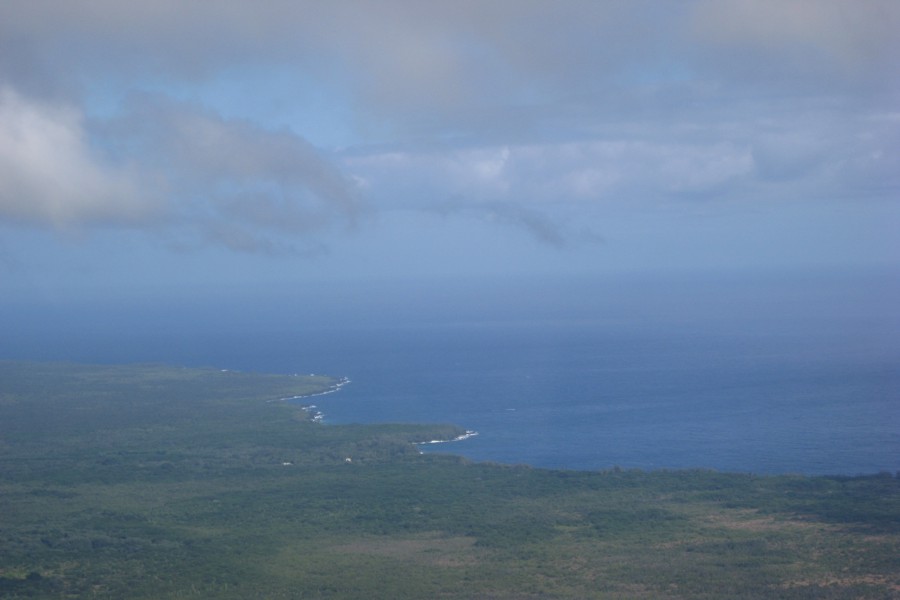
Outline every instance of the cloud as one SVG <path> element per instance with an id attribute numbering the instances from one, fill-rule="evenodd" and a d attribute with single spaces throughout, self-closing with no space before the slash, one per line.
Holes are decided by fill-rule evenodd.
<path id="1" fill-rule="evenodd" d="M 121 97 L 135 90 L 179 88 L 202 103 L 201 86 L 254 72 L 291 80 L 299 112 L 312 89 L 346 108 L 360 138 L 397 139 L 420 136 L 499 141 L 532 141 L 548 135 L 584 136 L 586 128 L 607 126 L 622 113 L 665 110 L 679 103 L 698 107 L 753 98 L 792 103 L 802 98 L 842 98 L 883 108 L 895 106 L 900 87 L 900 36 L 900 4 L 889 0 L 694 0 L 683 2 L 576 0 L 462 0 L 444 3 L 389 0 L 375 3 L 338 0 L 332 2 L 164 0 L 152 3 L 122 0 L 73 0 L 64 3 L 39 1 L 0 4 L 0 78 L 29 96 L 64 97 L 71 105 L 98 94 Z M 268 98 L 265 83 L 256 78 L 248 97 Z"/>
<path id="2" fill-rule="evenodd" d="M 663 139 L 652 140 L 611 139 L 576 142 L 491 146 L 435 152 L 391 152 L 352 156 L 344 160 L 346 168 L 365 180 L 370 194 L 380 193 L 386 203 L 391 198 L 415 198 L 411 201 L 422 206 L 451 196 L 494 205 L 500 201 L 547 208 L 555 205 L 576 203 L 633 201 L 640 196 L 659 198 L 675 194 L 708 194 L 752 174 L 754 166 L 749 146 L 745 143 L 716 141 L 704 143 Z"/>
<path id="3" fill-rule="evenodd" d="M 247 120 L 225 119 L 203 107 L 169 100 L 165 98 L 144 96 L 134 100 L 123 116 L 105 122 L 98 129 L 98 137 L 111 154 L 139 157 L 143 165 L 156 171 L 173 189 L 173 196 L 196 211 L 204 209 L 240 218 L 246 222 L 274 229 L 299 232 L 321 226 L 335 214 L 352 221 L 359 208 L 354 185 L 326 157 L 303 138 L 286 129 L 274 131 L 264 129 Z"/>
<path id="4" fill-rule="evenodd" d="M 600 237 L 592 234 L 587 228 L 576 233 L 556 219 L 534 208 L 511 202 L 473 202 L 458 198 L 452 198 L 439 202 L 416 207 L 419 211 L 432 212 L 445 216 L 458 216 L 476 219 L 480 221 L 510 226 L 525 232 L 540 243 L 559 248 L 586 241 L 595 242 L 599 241 Z"/>
<path id="5" fill-rule="evenodd" d="M 299 238 L 340 221 L 352 225 L 360 208 L 354 184 L 304 139 L 288 131 L 268 131 L 242 120 L 227 120 L 201 108 L 156 97 L 142 97 L 116 118 L 99 121 L 86 119 L 76 108 L 30 101 L 8 89 L 0 97 L 0 217 L 38 225 L 71 230 L 99 225 L 141 228 L 181 237 L 184 244 L 214 241 L 242 251 L 286 250 Z"/>
<path id="6" fill-rule="evenodd" d="M 836 84 L 865 84 L 868 90 L 874 87 L 896 90 L 900 67 L 896 58 L 900 52 L 900 42 L 896 33 L 900 24 L 900 6 L 891 0 L 872 0 L 850 3 L 839 0 L 746 0 L 726 2 L 703 0 L 692 5 L 692 32 L 698 40 L 715 46 L 720 50 L 716 54 L 723 62 L 737 68 L 742 77 L 752 76 L 756 79 L 771 77 L 790 77 L 808 84 L 812 78 Z"/>
<path id="7" fill-rule="evenodd" d="M 129 171 L 111 168 L 98 160 L 91 146 L 82 116 L 72 107 L 28 102 L 14 91 L 7 88 L 0 90 L 0 217 L 32 224 L 47 224 L 62 228 L 80 224 L 129 224 L 156 217 L 156 212 L 146 197 L 141 195 Z"/>
<path id="8" fill-rule="evenodd" d="M 349 95 L 361 113 L 388 119 L 396 126 L 419 128 L 461 122 L 481 111 L 577 99 L 593 101 L 606 97 L 611 87 L 636 82 L 662 82 L 689 76 L 735 82 L 733 74 L 775 82 L 786 89 L 809 85 L 811 76 L 822 86 L 860 82 L 897 91 L 899 5 L 891 0 L 746 0 L 681 2 L 564 0 L 550 4 L 539 0 L 463 0 L 447 3 L 409 1 L 300 3 L 287 0 L 206 2 L 199 0 L 146 2 L 111 0 L 73 0 L 65 3 L 43 2 L 3 3 L 0 12 L 0 75 L 23 89 L 40 89 L 100 78 L 126 87 L 145 80 L 194 83 L 224 75 L 238 67 L 279 67 Z"/>
<path id="9" fill-rule="evenodd" d="M 813 214 L 826 202 L 889 199 L 900 190 L 900 121 L 894 112 L 847 112 L 843 106 L 813 103 L 779 106 L 775 112 L 768 103 L 746 101 L 738 105 L 703 111 L 677 108 L 653 117 L 621 112 L 622 120 L 592 139 L 487 145 L 356 149 L 342 156 L 343 167 L 364 182 L 368 198 L 384 209 L 412 209 L 475 217 L 522 229 L 535 239 L 557 246 L 579 243 L 578 223 L 607 236 L 604 227 L 623 215 L 737 215 L 798 202 Z"/>
<path id="10" fill-rule="evenodd" d="M 649 210 L 691 200 L 760 202 L 789 197 L 896 192 L 900 125 L 892 116 L 900 96 L 900 4 L 886 0 L 692 0 L 684 2 L 573 0 L 463 0 L 437 3 L 406 0 L 305 2 L 71 0 L 0 3 L 0 167 L 0 218 L 58 227 L 127 226 L 161 232 L 181 246 L 208 242 L 253 252 L 320 252 L 317 233 L 357 222 L 364 202 L 382 209 L 453 210 L 517 227 L 554 246 L 574 237 L 571 212 L 588 205 L 605 210 Z M 354 130 L 353 148 L 334 156 L 304 126 L 319 133 L 336 113 Z M 292 107 L 280 128 L 264 110 L 276 102 Z"/>

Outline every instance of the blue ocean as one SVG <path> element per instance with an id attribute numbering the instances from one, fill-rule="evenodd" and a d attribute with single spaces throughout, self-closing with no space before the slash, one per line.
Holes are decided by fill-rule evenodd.
<path id="1" fill-rule="evenodd" d="M 164 309 L 148 311 L 149 325 L 138 329 L 101 328 L 32 333 L 22 325 L 0 348 L 5 358 L 65 359 L 98 362 L 153 362 L 279 373 L 322 373 L 351 379 L 339 392 L 314 399 L 327 424 L 393 422 L 453 423 L 478 433 L 465 441 L 425 446 L 426 452 L 449 452 L 482 461 L 571 469 L 635 468 L 644 470 L 695 468 L 754 473 L 851 474 L 900 471 L 900 337 L 890 298 L 845 286 L 790 285 L 749 296 L 745 285 L 727 287 L 636 285 L 618 295 L 606 287 L 572 300 L 575 290 L 555 291 L 569 303 L 521 300 L 514 308 L 502 301 L 478 304 L 420 296 L 361 317 L 342 319 L 337 308 L 321 323 L 326 303 L 306 302 L 292 312 L 293 301 L 266 304 L 254 321 L 238 318 L 246 302 L 236 300 L 216 316 L 167 317 Z M 811 305 L 810 297 L 828 296 Z M 437 308 L 421 310 L 429 302 Z"/>

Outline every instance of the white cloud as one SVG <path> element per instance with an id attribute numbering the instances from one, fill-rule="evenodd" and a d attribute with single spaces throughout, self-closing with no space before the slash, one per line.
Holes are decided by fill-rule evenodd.
<path id="1" fill-rule="evenodd" d="M 473 201 L 492 202 L 503 201 L 545 206 L 560 203 L 624 200 L 633 201 L 641 194 L 658 197 L 673 193 L 707 193 L 719 189 L 726 183 L 752 174 L 754 166 L 749 148 L 733 143 L 718 142 L 707 144 L 685 143 L 665 139 L 654 141 L 605 140 L 462 149 L 445 153 L 430 152 L 352 157 L 346 160 L 347 167 L 366 180 L 371 191 L 384 197 L 417 197 L 416 202 L 426 206 L 431 202 L 441 203 L 449 197 L 463 197 Z M 399 195 L 396 181 L 409 173 L 414 174 L 414 180 L 420 188 L 418 194 L 407 178 Z"/>
<path id="2" fill-rule="evenodd" d="M 127 170 L 113 168 L 102 163 L 91 148 L 81 115 L 72 107 L 29 102 L 10 88 L 0 90 L 0 213 L 3 217 L 34 224 L 48 223 L 58 227 L 68 227 L 96 223 L 130 223 L 154 217 L 154 207 L 139 192 L 131 175 Z"/>
<path id="3" fill-rule="evenodd" d="M 196 107 L 157 99 L 145 99 L 114 120 L 89 122 L 73 107 L 29 101 L 7 87 L 0 95 L 0 217 L 36 225 L 75 230 L 96 225 L 139 227 L 171 234 L 187 235 L 187 243 L 208 239 L 241 250 L 267 250 L 290 247 L 297 235 L 317 231 L 339 220 L 352 224 L 359 210 L 355 185 L 305 140 L 287 131 L 265 131 L 246 121 L 226 120 Z"/>

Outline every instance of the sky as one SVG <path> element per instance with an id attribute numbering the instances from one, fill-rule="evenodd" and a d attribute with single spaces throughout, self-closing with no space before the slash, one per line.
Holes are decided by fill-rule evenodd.
<path id="1" fill-rule="evenodd" d="M 0 3 L 0 296 L 19 307 L 67 302 L 166 301 L 252 289 L 284 293 L 318 287 L 347 291 L 356 285 L 514 278 L 596 278 L 634 272 L 655 273 L 896 269 L 900 262 L 900 3 L 890 0 L 604 1 L 456 0 L 452 2 L 240 0 L 16 0 Z"/>

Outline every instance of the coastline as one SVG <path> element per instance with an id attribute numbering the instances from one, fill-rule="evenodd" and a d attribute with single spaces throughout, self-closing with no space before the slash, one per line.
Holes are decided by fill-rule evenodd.
<path id="1" fill-rule="evenodd" d="M 425 445 L 447 443 L 463 441 L 472 437 L 479 435 L 477 431 L 471 430 L 466 430 L 466 432 L 454 438 L 447 440 L 433 440 L 422 442 L 417 442 L 416 446 L 417 445 Z"/>
<path id="2" fill-rule="evenodd" d="M 341 377 L 337 382 L 333 384 L 327 389 L 323 391 L 310 394 L 304 394 L 280 398 L 276 400 L 270 400 L 270 402 L 294 402 L 305 399 L 335 393 L 339 391 L 352 381 L 347 377 Z M 299 408 L 310 415 L 310 420 L 317 423 L 323 422 L 324 418 L 324 413 L 317 410 L 317 405 L 300 405 Z"/>
<path id="3" fill-rule="evenodd" d="M 331 385 L 327 390 L 310 394 L 297 395 L 278 399 L 279 402 L 293 402 L 319 396 L 335 393 L 339 391 L 352 381 L 347 377 L 341 377 L 336 383 Z M 464 433 L 450 439 L 437 439 L 420 442 L 413 442 L 415 446 L 438 444 L 463 441 L 478 435 L 478 432 L 473 430 L 466 430 Z M 311 421 L 315 423 L 323 423 L 325 418 L 324 412 L 319 410 L 316 404 L 309 404 L 307 405 L 299 405 L 299 408 L 307 413 Z"/>

